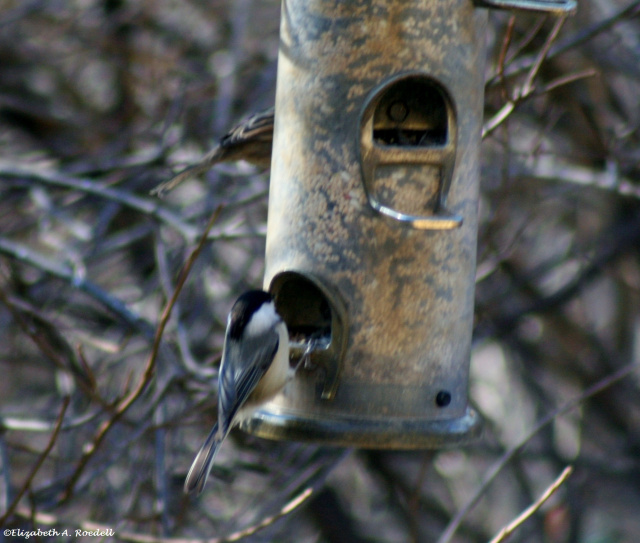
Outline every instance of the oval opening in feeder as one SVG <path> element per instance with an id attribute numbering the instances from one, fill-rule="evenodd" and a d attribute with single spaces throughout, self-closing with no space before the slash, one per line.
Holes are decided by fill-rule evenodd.
<path id="1" fill-rule="evenodd" d="M 403 224 L 418 229 L 450 229 L 460 227 L 463 218 L 445 209 L 445 203 L 453 175 L 456 155 L 457 137 L 457 126 L 454 104 L 444 86 L 432 78 L 423 74 L 410 73 L 398 76 L 376 89 L 366 102 L 361 115 L 359 142 L 360 157 L 363 182 L 369 204 L 377 212 Z"/>
<path id="2" fill-rule="evenodd" d="M 431 80 L 415 79 L 401 80 L 386 91 L 375 108 L 373 122 L 373 139 L 376 144 L 383 145 L 434 147 L 441 147 L 447 143 L 449 134 L 448 106 L 446 96 L 440 86 Z"/>
<path id="3" fill-rule="evenodd" d="M 287 271 L 276 275 L 272 280 L 269 290 L 274 297 L 277 311 L 287 325 L 291 342 L 291 357 L 294 363 L 298 363 L 303 357 L 308 355 L 310 368 L 318 367 L 325 372 L 324 385 L 321 395 L 322 399 L 332 399 L 336 393 L 342 359 L 346 350 L 347 330 L 347 310 L 338 296 L 314 277 L 297 272 Z"/>

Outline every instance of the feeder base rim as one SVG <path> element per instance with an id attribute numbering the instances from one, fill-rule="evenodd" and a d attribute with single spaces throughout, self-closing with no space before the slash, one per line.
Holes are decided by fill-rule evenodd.
<path id="1" fill-rule="evenodd" d="M 469 406 L 460 418 L 435 420 L 394 418 L 390 419 L 336 416 L 323 418 L 302 416 L 298 413 L 288 412 L 280 409 L 276 412 L 265 408 L 258 411 L 240 426 L 242 430 L 262 438 L 277 440 L 305 441 L 325 445 L 377 449 L 394 449 L 398 450 L 421 449 L 431 449 L 463 445 L 479 438 L 482 432 L 482 420 L 476 411 Z"/>

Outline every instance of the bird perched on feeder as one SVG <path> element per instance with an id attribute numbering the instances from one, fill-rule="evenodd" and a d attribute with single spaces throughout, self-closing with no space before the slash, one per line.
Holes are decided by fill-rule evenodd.
<path id="1" fill-rule="evenodd" d="M 218 420 L 199 451 L 186 477 L 184 488 L 185 493 L 202 493 L 220 445 L 236 424 L 251 417 L 252 413 L 275 396 L 295 373 L 289 362 L 289 338 L 287 326 L 276 311 L 272 295 L 260 290 L 251 290 L 240 296 L 229 313 L 218 380 Z"/>
<path id="2" fill-rule="evenodd" d="M 160 184 L 152 190 L 151 194 L 161 197 L 187 179 L 203 174 L 216 164 L 222 162 L 244 160 L 264 169 L 270 168 L 274 125 L 274 107 L 268 109 L 250 116 L 222 137 L 217 146 L 210 151 L 197 163 L 188 167 L 169 180 Z"/>

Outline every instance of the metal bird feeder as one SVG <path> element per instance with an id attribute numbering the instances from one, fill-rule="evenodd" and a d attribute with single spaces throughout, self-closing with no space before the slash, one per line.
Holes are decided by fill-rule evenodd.
<path id="1" fill-rule="evenodd" d="M 318 441 L 327 444 L 377 448 L 425 448 L 461 443 L 477 435 L 481 424 L 467 397 L 473 314 L 479 174 L 479 150 L 483 105 L 486 11 L 481 6 L 555 10 L 570 9 L 569 2 L 437 0 L 392 1 L 287 0 L 283 1 L 267 241 L 265 287 L 275 295 L 277 307 L 298 347 L 291 357 L 300 359 L 305 342 L 313 339 L 317 346 L 308 363 L 277 397 L 243 426 L 247 431 L 266 438 Z"/>

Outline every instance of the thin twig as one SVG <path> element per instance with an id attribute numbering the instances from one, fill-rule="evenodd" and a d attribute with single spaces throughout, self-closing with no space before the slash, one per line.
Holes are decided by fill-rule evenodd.
<path id="1" fill-rule="evenodd" d="M 121 301 L 75 271 L 72 267 L 65 265 L 34 250 L 25 245 L 0 237 L 0 252 L 67 282 L 76 288 L 98 301 L 129 327 L 139 332 L 147 338 L 153 337 L 153 329 L 147 321 L 133 312 Z"/>
<path id="2" fill-rule="evenodd" d="M 635 16 L 640 6 L 640 0 L 636 0 L 628 6 L 623 8 L 604 21 L 598 21 L 588 28 L 579 30 L 575 34 L 558 41 L 554 47 L 552 47 L 547 56 L 547 59 L 551 59 L 592 39 L 610 28 L 620 21 Z M 514 55 L 512 55 L 506 60 L 507 68 L 505 71 L 504 76 L 508 77 L 529 69 L 535 62 L 537 58 L 532 55 L 522 58 L 517 62 L 512 61 Z M 499 79 L 499 75 L 497 74 L 486 82 L 487 86 L 493 85 Z"/>
<path id="3" fill-rule="evenodd" d="M 110 534 L 119 540 L 134 543 L 228 543 L 241 540 L 271 525 L 281 518 L 289 514 L 306 502 L 313 494 L 313 487 L 308 487 L 285 505 L 278 513 L 265 519 L 258 524 L 224 537 L 218 537 L 203 539 L 156 537 L 151 535 L 124 531 L 119 532 L 111 526 L 87 520 L 79 523 L 79 528 L 83 530 L 102 533 L 103 537 Z M 16 513 L 23 518 L 33 518 L 34 524 L 54 526 L 62 523 L 61 519 L 51 514 L 37 512 L 33 515 L 31 509 L 19 508 Z"/>
<path id="4" fill-rule="evenodd" d="M 535 24 L 526 29 L 526 34 L 514 45 L 513 49 L 506 59 L 506 65 L 508 65 L 529 45 L 544 26 L 549 16 L 547 15 L 543 15 L 538 18 Z"/>
<path id="5" fill-rule="evenodd" d="M 500 472 L 515 455 L 519 453 L 536 434 L 559 416 L 573 409 L 588 399 L 609 387 L 639 368 L 638 364 L 634 362 L 626 365 L 615 372 L 597 382 L 579 395 L 544 417 L 524 436 L 518 444 L 507 451 L 498 459 L 486 473 L 479 487 L 467 502 L 451 520 L 448 526 L 436 543 L 449 543 L 460 525 L 463 519 L 476 504 L 489 486 Z"/>
<path id="6" fill-rule="evenodd" d="M 10 430 L 24 432 L 44 433 L 55 430 L 55 424 L 50 421 L 46 421 L 41 419 L 13 417 L 2 414 L 0 417 L 1 422 L 0 427 L 3 430 Z M 70 418 L 62 427 L 63 431 L 79 428 L 91 422 L 101 414 L 103 410 L 96 410 L 96 411 L 81 415 L 74 418 Z"/>
<path id="7" fill-rule="evenodd" d="M 517 107 L 530 97 L 547 93 L 560 87 L 574 82 L 579 80 L 598 75 L 598 72 L 592 69 L 586 70 L 562 76 L 550 82 L 538 90 L 534 87 L 530 87 L 526 94 L 521 88 L 516 94 L 516 98 L 508 101 L 483 125 L 482 138 L 486 137 L 505 121 L 507 117 L 513 113 Z"/>
<path id="8" fill-rule="evenodd" d="M 0 527 L 4 526 L 5 522 L 14 512 L 23 496 L 29 488 L 35 476 L 43 464 L 53 448 L 57 440 L 67 408 L 71 399 L 68 396 L 63 399 L 62 407 L 56 421 L 54 429 L 46 447 L 31 470 L 21 488 L 4 514 L 0 519 Z"/>
<path id="9" fill-rule="evenodd" d="M 558 18 L 544 45 L 538 54 L 526 77 L 524 82 L 519 88 L 514 91 L 513 95 L 500 109 L 496 114 L 484 124 L 482 132 L 482 138 L 486 137 L 505 121 L 506 118 L 515 110 L 516 106 L 523 102 L 527 98 L 534 94 L 535 89 L 533 82 L 537 75 L 543 62 L 547 57 L 550 47 L 556 39 L 565 21 L 567 16 L 565 15 Z M 500 67 L 500 80 L 504 81 L 504 67 Z M 562 81 L 567 78 L 563 75 Z"/>
<path id="10" fill-rule="evenodd" d="M 508 100 L 508 91 L 505 76 L 504 78 L 505 61 L 508 50 L 513 38 L 513 33 L 515 26 L 515 22 L 516 20 L 515 15 L 512 15 L 509 20 L 504 38 L 503 38 L 497 64 L 498 66 L 498 78 L 500 82 L 503 100 Z"/>
<path id="11" fill-rule="evenodd" d="M 594 69 L 587 69 L 585 70 L 565 75 L 564 75 L 553 80 L 543 86 L 538 92 L 538 94 L 544 94 L 563 86 L 577 81 L 581 79 L 585 79 L 599 75 L 598 71 Z"/>
<path id="12" fill-rule="evenodd" d="M 254 519 L 261 519 L 251 526 L 240 531 L 243 536 L 252 535 L 265 528 L 293 510 L 290 506 L 279 507 L 274 517 L 274 504 L 290 504 L 300 499 L 301 494 L 314 492 L 320 488 L 335 466 L 351 453 L 351 449 L 330 448 L 324 450 L 315 446 L 298 444 L 287 448 L 285 454 L 278 458 L 278 465 L 289 466 L 271 481 L 267 495 L 256 495 L 253 500 L 246 504 Z M 224 541 L 236 541 L 237 533 L 224 537 Z"/>
<path id="13" fill-rule="evenodd" d="M 543 297 L 539 297 L 512 311 L 506 311 L 494 321 L 488 324 L 482 322 L 474 331 L 474 336 L 476 340 L 489 335 L 500 337 L 513 330 L 516 325 L 527 315 L 548 312 L 557 308 L 573 299 L 595 280 L 599 278 L 604 267 L 618 259 L 629 250 L 636 247 L 640 238 L 640 217 L 636 217 L 622 224 L 614 226 L 609 233 L 596 243 L 591 251 L 592 255 L 587 263 L 575 274 L 573 278 L 557 290 Z"/>
<path id="14" fill-rule="evenodd" d="M 192 373 L 199 373 L 201 367 L 194 360 L 189 348 L 184 327 L 179 316 L 181 311 L 179 303 L 175 302 L 174 309 L 178 315 L 176 319 L 177 339 L 177 343 L 180 354 L 178 361 L 187 372 Z M 163 240 L 161 236 L 157 236 L 156 243 L 154 244 L 158 273 L 160 284 L 166 297 L 170 297 L 170 293 L 174 291 L 174 287 L 172 283 L 166 248 Z M 210 372 L 206 372 L 208 377 L 212 376 Z"/>
<path id="15" fill-rule="evenodd" d="M 229 542 L 238 541 L 241 539 L 248 537 L 269 526 L 279 519 L 287 515 L 299 507 L 313 495 L 313 487 L 309 487 L 305 489 L 292 500 L 287 503 L 278 513 L 264 519 L 259 523 L 246 529 L 234 533 L 224 538 L 222 541 Z"/>
<path id="16" fill-rule="evenodd" d="M 551 57 L 558 55 L 572 48 L 582 44 L 615 25 L 617 23 L 626 18 L 631 18 L 637 15 L 640 5 L 640 1 L 636 0 L 628 6 L 615 13 L 610 17 L 602 21 L 598 21 L 589 27 L 578 30 L 575 34 L 559 41 L 552 49 L 549 55 Z"/>
<path id="17" fill-rule="evenodd" d="M 117 202 L 154 218 L 172 227 L 182 235 L 188 243 L 193 243 L 198 237 L 198 229 L 194 226 L 184 222 L 180 216 L 161 205 L 157 199 L 144 198 L 116 188 L 103 186 L 94 180 L 63 175 L 57 172 L 5 165 L 0 164 L 0 176 L 11 178 L 26 179 L 55 186 L 73 189 Z"/>
<path id="18" fill-rule="evenodd" d="M 8 309 L 18 326 L 31 340 L 42 353 L 47 358 L 59 369 L 71 375 L 76 385 L 80 387 L 85 394 L 106 409 L 110 409 L 110 405 L 99 395 L 96 382 L 87 363 L 81 364 L 74 359 L 74 352 L 62 335 L 58 333 L 53 324 L 45 320 L 44 316 L 38 314 L 23 302 L 20 305 L 0 287 L 0 302 Z M 57 350 L 54 346 L 55 342 L 60 345 Z M 60 351 L 66 351 L 66 357 Z"/>
<path id="19" fill-rule="evenodd" d="M 117 155 L 115 156 L 102 157 L 95 161 L 86 161 L 82 160 L 65 166 L 64 170 L 68 175 L 79 176 L 96 174 L 100 175 L 104 175 L 114 171 L 119 171 L 129 169 L 134 169 L 147 168 L 151 166 L 162 164 L 164 158 L 167 153 L 168 146 L 165 141 L 161 143 L 143 154 L 138 154 L 122 156 Z"/>
<path id="20" fill-rule="evenodd" d="M 172 309 L 189 274 L 195 262 L 207 241 L 209 231 L 218 218 L 222 210 L 221 205 L 213 213 L 206 228 L 201 237 L 200 241 L 187 260 L 180 273 L 174 293 L 165 306 L 155 334 L 152 349 L 141 377 L 136 386 L 117 406 L 112 416 L 101 424 L 91 443 L 84 447 L 82 456 L 79 461 L 74 472 L 70 478 L 60 501 L 65 501 L 69 499 L 84 469 L 103 441 L 109 431 L 117 421 L 121 419 L 134 402 L 139 398 L 147 387 L 154 375 L 157 357 L 165 327 L 170 317 Z"/>
<path id="21" fill-rule="evenodd" d="M 172 296 L 165 306 L 155 335 L 154 342 L 150 358 L 146 368 L 148 368 L 154 364 L 164 331 L 172 312 L 174 306 L 195 262 L 199 256 L 207 241 L 209 232 L 219 217 L 222 211 L 222 205 L 218 207 L 211 216 L 196 248 L 192 251 L 180 273 Z"/>
<path id="22" fill-rule="evenodd" d="M 494 114 L 483 126 L 482 131 L 482 138 L 489 136 L 496 128 L 502 124 L 511 113 L 515 110 L 516 104 L 514 101 L 509 100 L 501 107 L 499 111 Z"/>
<path id="23" fill-rule="evenodd" d="M 622 196 L 640 199 L 640 188 L 635 180 L 628 177 L 623 177 L 617 170 L 616 164 L 609 162 L 602 170 L 598 171 L 591 167 L 587 167 L 573 163 L 554 155 L 540 155 L 532 165 L 516 163 L 513 172 L 514 177 L 531 178 L 538 180 L 550 180 L 556 182 L 563 182 L 592 187 L 613 192 Z"/>
<path id="24" fill-rule="evenodd" d="M 550 33 L 543 46 L 540 50 L 535 61 L 528 74 L 522 87 L 522 93 L 526 95 L 530 93 L 533 86 L 533 81 L 537 76 L 540 69 L 547 56 L 552 45 L 557 38 L 559 33 L 567 18 L 567 14 L 558 17 Z"/>
<path id="25" fill-rule="evenodd" d="M 489 543 L 502 543 L 521 525 L 535 513 L 539 510 L 542 505 L 553 495 L 568 478 L 573 473 L 573 466 L 567 466 L 558 477 L 533 504 L 526 509 L 515 519 L 501 530 Z"/>

